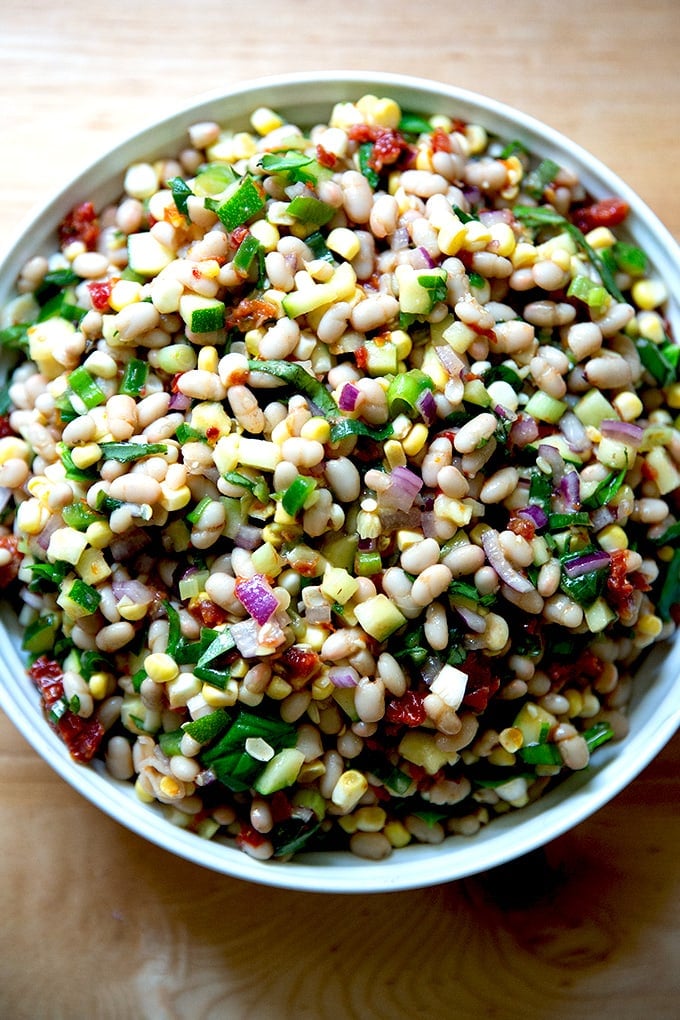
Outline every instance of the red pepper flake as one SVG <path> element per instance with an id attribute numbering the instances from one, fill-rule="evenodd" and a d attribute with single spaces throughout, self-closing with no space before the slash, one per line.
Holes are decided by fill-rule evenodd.
<path id="1" fill-rule="evenodd" d="M 363 370 L 367 369 L 368 357 L 368 350 L 364 345 L 355 350 L 354 354 L 357 367 Z"/>
<path id="2" fill-rule="evenodd" d="M 176 395 L 179 391 L 178 384 L 180 379 L 183 374 L 182 372 L 175 374 L 172 379 L 170 385 L 171 392 Z"/>
<path id="3" fill-rule="evenodd" d="M 216 426 L 209 426 L 206 430 L 206 438 L 210 444 L 215 444 L 219 439 L 221 435 L 220 429 Z"/>
<path id="4" fill-rule="evenodd" d="M 58 228 L 59 245 L 63 248 L 76 241 L 82 242 L 88 250 L 95 250 L 99 236 L 99 222 L 93 204 L 88 201 L 75 206 L 64 218 Z"/>
<path id="5" fill-rule="evenodd" d="M 316 157 L 318 162 L 323 166 L 330 169 L 334 168 L 336 164 L 337 158 L 334 153 L 330 152 L 324 148 L 321 144 L 317 144 L 316 149 Z"/>
<path id="6" fill-rule="evenodd" d="M 609 197 L 575 211 L 572 216 L 572 221 L 583 233 L 587 233 L 598 226 L 612 227 L 622 223 L 628 215 L 629 207 L 626 201 L 617 197 Z"/>
<path id="7" fill-rule="evenodd" d="M 109 307 L 111 293 L 116 280 L 111 279 L 104 281 L 89 281 L 87 285 L 93 309 L 97 311 L 103 311 Z"/>
<path id="8" fill-rule="evenodd" d="M 413 728 L 420 726 L 425 722 L 426 716 L 424 705 L 425 692 L 407 690 L 403 696 L 391 699 L 387 702 L 385 717 L 388 722 Z"/>

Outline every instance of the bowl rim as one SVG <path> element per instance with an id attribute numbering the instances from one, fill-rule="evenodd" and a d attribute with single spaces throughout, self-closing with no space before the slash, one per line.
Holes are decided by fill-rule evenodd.
<path id="1" fill-rule="evenodd" d="M 408 846 L 381 862 L 365 861 L 346 852 L 307 854 L 288 862 L 260 862 L 234 848 L 203 839 L 171 824 L 154 807 L 138 801 L 129 783 L 117 783 L 101 769 L 79 766 L 45 721 L 18 652 L 19 629 L 11 607 L 4 606 L 0 634 L 0 706 L 36 752 L 80 794 L 127 829 L 170 853 L 226 876 L 265 885 L 302 891 L 341 893 L 384 892 L 420 888 L 460 879 L 502 864 L 543 845 L 582 822 L 620 792 L 653 759 L 680 726 L 680 639 L 654 650 L 644 664 L 645 673 L 634 699 L 633 715 L 647 705 L 651 718 L 612 749 L 601 749 L 598 760 L 584 773 L 574 774 L 534 804 L 495 819 L 469 842 L 451 836 L 451 849 Z M 203 93 L 125 136 L 85 167 L 22 222 L 0 264 L 0 308 L 8 298 L 23 260 L 47 244 L 61 218 L 72 205 L 102 192 L 110 202 L 120 191 L 124 168 L 134 159 L 150 158 L 149 144 L 159 155 L 182 136 L 189 124 L 199 119 L 243 120 L 257 105 L 272 105 L 283 112 L 297 106 L 330 109 L 330 104 L 378 89 L 403 103 L 405 97 L 473 113 L 489 131 L 503 135 L 509 125 L 521 126 L 521 138 L 542 155 L 566 157 L 576 165 L 583 184 L 597 197 L 617 193 L 629 203 L 638 238 L 668 282 L 672 315 L 678 319 L 677 298 L 680 294 L 680 249 L 672 235 L 636 192 L 592 154 L 543 122 L 498 100 L 456 86 L 408 75 L 354 70 L 289 73 L 255 78 Z M 664 684 L 651 681 L 654 670 L 659 669 Z M 661 693 L 676 694 L 675 703 Z"/>

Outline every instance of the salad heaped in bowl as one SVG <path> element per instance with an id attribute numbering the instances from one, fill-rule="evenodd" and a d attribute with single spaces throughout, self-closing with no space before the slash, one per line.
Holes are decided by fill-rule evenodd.
<path id="1" fill-rule="evenodd" d="M 253 110 L 250 131 L 223 130 L 213 121 L 194 124 L 183 151 L 128 167 L 120 200 L 98 209 L 85 197 L 62 219 L 56 251 L 27 261 L 3 318 L 0 338 L 16 359 L 2 396 L 0 585 L 20 600 L 24 649 L 48 719 L 79 763 L 100 759 L 117 780 L 130 780 L 142 801 L 160 803 L 173 822 L 204 837 L 232 841 L 257 858 L 288 858 L 301 850 L 346 848 L 377 860 L 408 844 L 473 834 L 495 816 L 526 805 L 567 774 L 585 769 L 601 744 L 625 736 L 631 670 L 647 647 L 673 634 L 680 597 L 680 458 L 678 354 L 665 314 L 666 290 L 643 250 L 625 238 L 627 204 L 619 198 L 592 199 L 573 170 L 454 116 L 402 110 L 394 100 L 367 94 L 329 109 L 327 124 L 295 125 L 267 107 Z"/>

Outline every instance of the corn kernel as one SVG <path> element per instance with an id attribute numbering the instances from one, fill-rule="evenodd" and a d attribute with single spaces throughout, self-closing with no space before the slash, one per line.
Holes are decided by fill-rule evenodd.
<path id="1" fill-rule="evenodd" d="M 488 757 L 489 764 L 502 767 L 508 767 L 515 764 L 515 755 L 511 753 L 501 746 L 494 748 Z"/>
<path id="2" fill-rule="evenodd" d="M 98 672 L 92 674 L 88 681 L 88 686 L 90 693 L 95 700 L 102 700 L 112 695 L 116 687 L 116 680 L 112 673 Z"/>
<path id="3" fill-rule="evenodd" d="M 303 763 L 297 778 L 298 783 L 311 783 L 325 774 L 326 768 L 324 763 L 320 759 L 307 763 Z"/>
<path id="4" fill-rule="evenodd" d="M 572 689 L 567 690 L 562 692 L 562 693 L 569 703 L 569 707 L 567 711 L 567 715 L 572 718 L 580 715 L 583 705 L 583 697 L 579 691 Z"/>
<path id="5" fill-rule="evenodd" d="M 674 383 L 666 389 L 666 401 L 668 406 L 674 409 L 680 409 L 680 383 Z"/>
<path id="6" fill-rule="evenodd" d="M 266 689 L 267 696 L 273 700 L 280 701 L 284 700 L 288 695 L 292 693 L 293 688 L 286 680 L 281 677 L 275 676 L 269 683 Z"/>
<path id="7" fill-rule="evenodd" d="M 283 126 L 284 122 L 280 115 L 268 107 L 259 107 L 251 114 L 250 123 L 252 127 L 259 135 L 263 136 Z"/>
<path id="8" fill-rule="evenodd" d="M 185 485 L 175 489 L 171 489 L 161 483 L 161 494 L 160 504 L 166 511 L 171 512 L 179 510 L 188 505 L 191 500 L 192 496 L 190 488 Z"/>
<path id="9" fill-rule="evenodd" d="M 501 222 L 491 224 L 490 231 L 492 239 L 490 243 L 494 245 L 494 250 L 496 254 L 503 257 L 507 257 L 512 255 L 516 248 L 517 244 L 514 232 L 508 224 Z"/>
<path id="10" fill-rule="evenodd" d="M 313 681 L 311 689 L 312 698 L 317 701 L 323 701 L 331 696 L 335 688 L 328 676 L 324 675 L 318 677 Z"/>
<path id="11" fill-rule="evenodd" d="M 639 335 L 652 342 L 658 344 L 662 344 L 665 340 L 665 331 L 662 317 L 656 311 L 640 311 L 637 317 L 637 327 Z"/>
<path id="12" fill-rule="evenodd" d="M 82 446 L 73 448 L 71 456 L 74 464 L 81 469 L 85 469 L 98 462 L 102 455 L 99 445 L 95 443 L 88 443 Z"/>
<path id="13" fill-rule="evenodd" d="M 179 674 L 179 667 L 168 653 L 154 652 L 146 656 L 143 665 L 146 673 L 155 683 L 166 683 L 176 678 Z"/>
<path id="14" fill-rule="evenodd" d="M 423 534 L 419 531 L 412 531 L 405 529 L 397 531 L 397 548 L 402 552 L 423 540 Z"/>
<path id="15" fill-rule="evenodd" d="M 373 106 L 372 113 L 372 123 L 380 127 L 396 129 L 401 119 L 401 110 L 397 103 L 391 98 L 379 98 Z"/>
<path id="16" fill-rule="evenodd" d="M 249 132 L 239 132 L 234 135 L 232 143 L 233 145 L 233 156 L 235 160 L 248 159 L 257 153 L 255 138 Z"/>
<path id="17" fill-rule="evenodd" d="M 390 332 L 389 339 L 395 348 L 397 353 L 397 357 L 401 360 L 406 359 L 412 351 L 412 342 L 408 333 L 403 330 L 394 330 Z"/>
<path id="18" fill-rule="evenodd" d="M 468 501 L 442 495 L 438 495 L 435 499 L 434 511 L 437 518 L 449 520 L 459 527 L 463 527 L 468 524 L 472 518 L 473 507 Z"/>
<path id="19" fill-rule="evenodd" d="M 118 280 L 112 288 L 109 300 L 109 304 L 112 309 L 117 312 L 129 305 L 140 301 L 142 296 L 142 286 L 139 282 L 124 280 Z"/>
<path id="20" fill-rule="evenodd" d="M 136 603 L 125 596 L 117 603 L 117 608 L 119 613 L 122 618 L 130 622 L 138 621 L 144 618 L 149 608 L 147 604 L 141 603 Z"/>
<path id="21" fill-rule="evenodd" d="M 511 259 L 514 269 L 527 268 L 534 265 L 538 256 L 535 245 L 521 241 L 516 244 L 511 256 Z"/>
<path id="22" fill-rule="evenodd" d="M 600 703 L 596 696 L 590 691 L 585 691 L 583 695 L 583 701 L 579 715 L 582 718 L 593 718 L 600 710 Z"/>
<path id="23" fill-rule="evenodd" d="M 7 436 L 0 439 L 0 465 L 4 464 L 11 459 L 21 459 L 28 462 L 30 458 L 30 448 L 26 442 L 17 436 Z"/>
<path id="24" fill-rule="evenodd" d="M 356 817 L 353 815 L 347 815 L 339 818 L 337 823 L 346 834 L 351 835 L 357 831 L 358 827 Z"/>
<path id="25" fill-rule="evenodd" d="M 357 830 L 367 832 L 378 832 L 383 830 L 387 817 L 386 812 L 380 806 L 366 806 L 358 809 L 352 816 L 356 822 Z"/>
<path id="26" fill-rule="evenodd" d="M 184 787 L 174 776 L 163 776 L 159 784 L 160 792 L 166 797 L 175 799 L 181 797 L 184 792 Z"/>
<path id="27" fill-rule="evenodd" d="M 101 521 L 97 521 L 89 525 L 85 533 L 89 545 L 97 549 L 102 549 L 109 546 L 113 538 L 113 533 L 107 522 Z"/>
<path id="28" fill-rule="evenodd" d="M 327 247 L 332 251 L 344 258 L 348 260 L 352 259 L 359 253 L 360 247 L 360 241 L 356 233 L 348 228 L 344 227 L 339 227 L 330 231 L 326 241 Z"/>
<path id="29" fill-rule="evenodd" d="M 332 803 L 344 813 L 348 813 L 352 811 L 368 788 L 368 782 L 365 776 L 357 770 L 350 769 L 342 774 L 334 787 L 331 797 Z"/>
<path id="30" fill-rule="evenodd" d="M 411 841 L 411 835 L 403 824 L 398 821 L 391 821 L 384 828 L 384 834 L 393 848 L 398 849 L 407 846 Z"/>
<path id="31" fill-rule="evenodd" d="M 588 232 L 586 239 L 588 243 L 592 248 L 597 249 L 610 248 L 615 242 L 616 238 L 610 229 L 604 226 L 599 226 Z"/>
<path id="32" fill-rule="evenodd" d="M 318 416 L 314 416 L 306 421 L 300 430 L 300 437 L 307 440 L 315 440 L 323 444 L 327 443 L 330 438 L 330 423 L 324 418 Z"/>
<path id="33" fill-rule="evenodd" d="M 203 371 L 209 372 L 213 374 L 217 373 L 219 361 L 219 356 L 215 347 L 211 346 L 205 346 L 199 350 L 197 362 L 197 369 Z"/>
<path id="34" fill-rule="evenodd" d="M 667 291 L 663 281 L 652 279 L 642 279 L 635 282 L 632 287 L 631 292 L 635 304 L 642 310 L 652 310 L 663 304 L 667 298 Z"/>
<path id="35" fill-rule="evenodd" d="M 624 421 L 633 422 L 642 414 L 643 408 L 642 402 L 635 392 L 626 391 L 618 395 L 611 401 L 617 412 Z"/>
<path id="36" fill-rule="evenodd" d="M 657 638 L 663 629 L 663 622 L 659 617 L 650 613 L 640 615 L 638 619 L 636 627 L 637 632 L 651 638 Z"/>
<path id="37" fill-rule="evenodd" d="M 474 155 L 483 151 L 487 145 L 487 132 L 481 125 L 469 124 L 465 126 L 463 133 L 468 145 L 469 154 Z"/>
<path id="38" fill-rule="evenodd" d="M 77 563 L 76 568 L 82 579 L 87 583 L 91 585 L 96 585 L 111 575 L 111 569 L 104 556 L 103 552 L 99 549 L 89 547 L 84 550 Z"/>
<path id="39" fill-rule="evenodd" d="M 453 121 L 447 115 L 441 114 L 433 114 L 430 118 L 426 118 L 429 122 L 432 129 L 440 128 L 447 133 L 451 133 L 453 130 Z"/>
<path id="40" fill-rule="evenodd" d="M 103 351 L 95 350 L 88 356 L 83 365 L 91 374 L 103 379 L 116 379 L 118 371 L 118 365 L 114 359 Z"/>
<path id="41" fill-rule="evenodd" d="M 250 227 L 250 232 L 259 242 L 266 252 L 274 251 L 277 247 L 280 237 L 280 233 L 277 227 L 265 220 L 257 220 Z"/>
<path id="42" fill-rule="evenodd" d="M 439 229 L 437 242 L 442 253 L 449 255 L 455 255 L 460 249 L 466 241 L 467 235 L 466 225 L 462 223 L 456 216 L 452 216 L 444 218 Z"/>
<path id="43" fill-rule="evenodd" d="M 418 423 L 411 428 L 408 434 L 402 441 L 402 446 L 405 453 L 409 456 L 415 456 L 422 450 L 428 438 L 428 429 L 424 424 Z"/>
<path id="44" fill-rule="evenodd" d="M 628 546 L 628 539 L 624 530 L 618 525 L 608 525 L 598 533 L 598 542 L 602 549 L 608 552 L 613 552 L 619 550 L 625 550 Z"/>
<path id="45" fill-rule="evenodd" d="M 227 683 L 224 691 L 206 682 L 201 689 L 201 693 L 207 704 L 214 708 L 230 707 L 234 705 L 238 698 L 239 690 L 238 685 L 235 679 L 231 679 Z"/>
<path id="46" fill-rule="evenodd" d="M 389 465 L 392 469 L 398 466 L 402 467 L 406 465 L 406 457 L 401 443 L 395 440 L 390 440 L 385 443 L 384 449 L 385 455 Z"/>
<path id="47" fill-rule="evenodd" d="M 134 785 L 135 794 L 142 803 L 151 804 L 154 800 L 153 795 L 146 790 L 143 785 L 140 777 L 139 776 Z"/>
<path id="48" fill-rule="evenodd" d="M 415 164 L 415 169 L 430 172 L 433 170 L 431 152 L 428 146 L 418 146 Z"/>

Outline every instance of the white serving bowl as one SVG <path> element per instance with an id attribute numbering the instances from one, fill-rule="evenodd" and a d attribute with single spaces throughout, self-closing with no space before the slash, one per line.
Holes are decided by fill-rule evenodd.
<path id="1" fill-rule="evenodd" d="M 129 829 L 169 851 L 219 873 L 267 885 L 314 892 L 367 893 L 423 887 L 461 878 L 497 866 L 543 845 L 579 823 L 615 796 L 654 758 L 680 725 L 680 638 L 671 647 L 655 648 L 637 673 L 630 713 L 630 734 L 624 741 L 599 748 L 589 769 L 573 774 L 554 790 L 526 808 L 499 817 L 472 838 L 452 836 L 439 846 L 411 845 L 376 863 L 342 852 L 302 854 L 291 862 L 261 862 L 230 846 L 200 838 L 169 823 L 157 809 L 139 802 L 131 784 L 114 781 L 100 765 L 77 765 L 42 715 L 38 694 L 27 677 L 20 649 L 21 632 L 11 607 L 3 605 L 0 632 L 0 705 L 31 745 L 75 790 Z M 247 129 L 249 113 L 259 106 L 273 107 L 294 122 L 308 126 L 326 119 L 334 102 L 355 99 L 366 93 L 391 96 L 407 110 L 454 115 L 481 124 L 504 139 L 520 139 L 532 151 L 574 169 L 594 198 L 617 194 L 629 202 L 628 235 L 645 250 L 673 296 L 668 311 L 676 336 L 680 337 L 680 249 L 659 220 L 635 193 L 602 163 L 556 131 L 496 101 L 454 87 L 399 75 L 336 72 L 279 76 L 245 83 L 224 93 L 205 96 L 168 117 L 137 132 L 93 163 L 28 221 L 0 265 L 0 307 L 9 300 L 21 265 L 33 254 L 56 251 L 56 227 L 73 204 L 89 198 L 98 208 L 120 196 L 125 168 L 133 162 L 173 155 L 186 144 L 186 129 L 196 121 L 213 120 L 236 129 Z"/>

